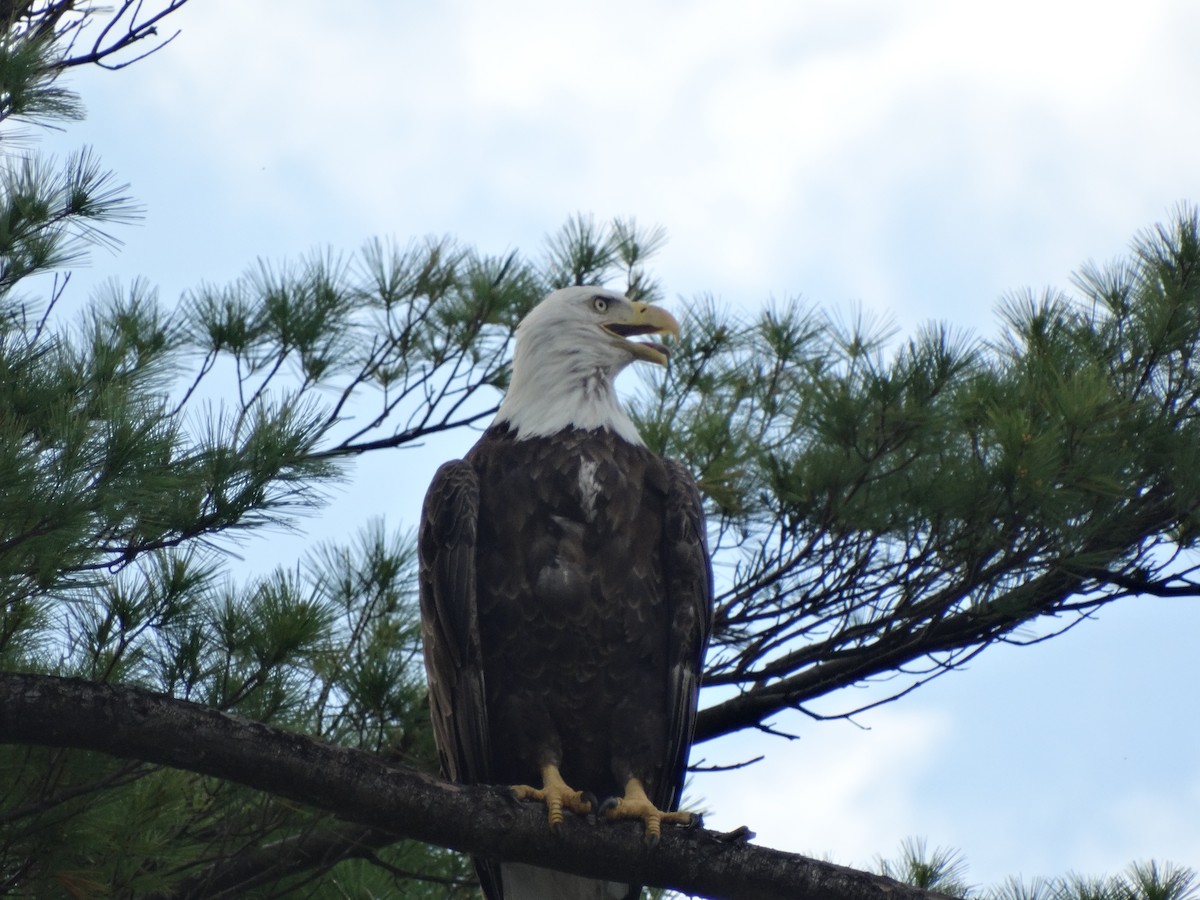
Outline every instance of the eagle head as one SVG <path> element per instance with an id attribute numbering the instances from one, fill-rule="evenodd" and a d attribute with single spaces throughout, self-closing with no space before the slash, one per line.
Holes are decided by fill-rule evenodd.
<path id="1" fill-rule="evenodd" d="M 632 422 L 621 407 L 612 386 L 614 377 L 636 359 L 666 366 L 670 353 L 663 343 L 635 338 L 679 334 L 679 323 L 667 310 L 597 287 L 569 287 L 552 292 L 528 313 L 517 328 L 511 382 L 496 419 L 516 428 L 518 437 L 546 436 L 568 428 L 610 428 L 630 442 L 642 443 Z"/>

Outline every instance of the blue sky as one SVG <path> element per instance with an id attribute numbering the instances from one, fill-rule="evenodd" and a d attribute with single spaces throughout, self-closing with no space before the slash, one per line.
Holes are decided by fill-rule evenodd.
<path id="1" fill-rule="evenodd" d="M 351 251 L 371 237 L 452 233 L 486 251 L 537 250 L 543 237 L 577 211 L 664 225 L 671 236 L 655 268 L 677 310 L 703 292 L 748 311 L 785 296 L 886 317 L 905 335 L 933 318 L 988 336 L 995 331 L 995 302 L 1010 290 L 1061 286 L 1082 262 L 1119 257 L 1135 232 L 1165 218 L 1181 199 L 1200 203 L 1200 121 L 1193 96 L 1200 81 L 1200 7 L 1190 2 L 1014 2 L 1003 5 L 849 0 L 727 3 L 656 0 L 585 5 L 563 2 L 405 4 L 355 0 L 336 5 L 305 0 L 196 0 L 169 21 L 184 33 L 161 54 L 122 72 L 76 75 L 90 118 L 42 142 L 57 153 L 89 143 L 148 208 L 143 225 L 121 230 L 122 253 L 99 253 L 76 287 L 113 277 L 147 276 L 168 303 L 202 281 L 224 284 L 261 257 L 278 261 L 324 245 Z M 803 737 L 793 743 L 747 735 L 701 748 L 710 762 L 731 762 L 766 751 L 766 763 L 695 781 L 715 828 L 749 824 L 766 844 L 864 866 L 911 834 L 964 851 L 973 881 L 987 885 L 1010 875 L 1110 872 L 1148 856 L 1200 867 L 1200 730 L 1195 712 L 1197 605 L 1138 598 L 1110 608 L 1059 639 L 1031 648 L 995 647 L 962 671 L 850 722 L 783 721 Z M 368 512 L 399 526 L 413 524 L 425 483 L 440 460 L 466 451 L 465 436 L 360 464 L 355 478 L 320 517 L 304 523 L 310 536 L 341 536 Z M 245 548 L 258 559 L 287 559 L 301 544 L 282 539 Z"/>

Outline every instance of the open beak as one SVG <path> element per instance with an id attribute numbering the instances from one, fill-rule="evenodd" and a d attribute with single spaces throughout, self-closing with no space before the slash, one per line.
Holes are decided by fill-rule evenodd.
<path id="1" fill-rule="evenodd" d="M 635 358 L 665 366 L 669 359 L 669 350 L 663 343 L 648 341 L 633 341 L 628 338 L 646 335 L 661 335 L 670 334 L 679 337 L 680 327 L 676 319 L 664 309 L 639 301 L 634 301 L 626 306 L 622 304 L 618 308 L 625 312 L 624 318 L 605 323 L 601 326 L 611 334 L 622 341 L 629 353 Z"/>

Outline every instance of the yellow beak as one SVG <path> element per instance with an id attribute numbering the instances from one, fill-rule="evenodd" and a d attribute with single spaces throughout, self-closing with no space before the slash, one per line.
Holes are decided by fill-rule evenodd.
<path id="1" fill-rule="evenodd" d="M 680 333 L 679 322 L 665 309 L 639 301 L 634 301 L 627 305 L 622 304 L 612 311 L 619 317 L 603 324 L 603 328 L 623 342 L 626 348 L 635 358 L 661 365 L 667 365 L 669 355 L 667 348 L 660 343 L 632 341 L 627 339 L 636 336 L 670 334 L 678 338 Z"/>

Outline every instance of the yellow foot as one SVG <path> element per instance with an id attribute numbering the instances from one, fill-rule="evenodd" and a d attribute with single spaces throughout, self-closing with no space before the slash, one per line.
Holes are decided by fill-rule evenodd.
<path id="1" fill-rule="evenodd" d="M 652 846 L 657 845 L 661 837 L 661 826 L 664 822 L 684 824 L 690 826 L 698 824 L 701 819 L 697 814 L 685 811 L 667 812 L 657 809 L 649 799 L 640 781 L 633 777 L 627 783 L 624 797 L 609 799 L 601 808 L 601 813 L 607 818 L 615 820 L 634 819 L 642 821 L 645 826 L 645 841 Z"/>
<path id="2" fill-rule="evenodd" d="M 511 788 L 513 795 L 518 799 L 535 800 L 546 804 L 548 812 L 548 822 L 551 830 L 558 832 L 564 822 L 564 809 L 583 815 L 591 813 L 595 808 L 594 798 L 582 792 L 573 790 L 564 781 L 556 766 L 548 765 L 542 768 L 543 787 L 539 789 L 526 785 L 516 785 Z"/>

